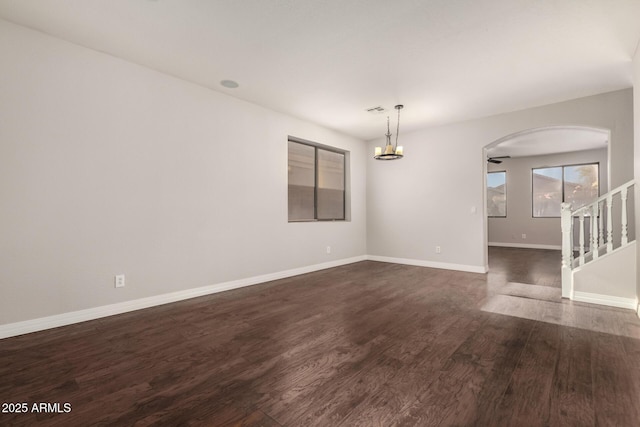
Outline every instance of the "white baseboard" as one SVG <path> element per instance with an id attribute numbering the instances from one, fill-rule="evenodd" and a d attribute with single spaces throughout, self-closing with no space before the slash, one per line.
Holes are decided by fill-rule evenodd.
<path id="1" fill-rule="evenodd" d="M 501 247 L 521 248 L 530 249 L 541 249 L 558 250 L 562 249 L 560 245 L 550 245 L 538 244 L 516 243 L 512 243 L 492 242 L 488 242 L 488 246 Z"/>
<path id="2" fill-rule="evenodd" d="M 486 273 L 489 269 L 484 266 L 465 265 L 449 263 L 421 260 L 398 258 L 381 256 L 369 255 L 367 258 L 368 260 L 392 263 L 409 265 L 443 269 L 469 272 L 478 273 Z"/>
<path id="3" fill-rule="evenodd" d="M 627 298 L 604 295 L 577 291 L 574 291 L 572 300 L 576 301 L 590 303 L 609 306 L 634 310 L 637 310 L 638 304 L 638 300 L 634 298 Z"/>
<path id="4" fill-rule="evenodd" d="M 0 325 L 0 339 L 68 325 L 110 316 L 188 299 L 253 285 L 303 274 L 367 260 L 368 256 L 364 255 L 293 269 L 257 276 L 196 288 L 107 305 L 19 322 Z"/>

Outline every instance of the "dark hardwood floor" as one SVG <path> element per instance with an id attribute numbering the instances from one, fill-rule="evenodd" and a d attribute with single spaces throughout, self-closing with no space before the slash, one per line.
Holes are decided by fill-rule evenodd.
<path id="1" fill-rule="evenodd" d="M 367 426 L 638 426 L 640 422 L 640 320 L 632 311 L 563 301 L 559 298 L 559 254 L 555 251 L 490 248 L 490 274 L 476 274 L 367 261 L 250 287 L 47 331 L 0 340 L 0 401 L 7 403 L 71 403 L 71 413 L 0 414 L 1 426 L 57 425 L 62 426 L 118 425 Z"/>
<path id="2" fill-rule="evenodd" d="M 527 284 L 533 284 L 561 288 L 561 252 L 557 250 L 526 249 L 522 248 L 489 247 L 489 276 L 494 280 L 506 282 L 515 282 Z"/>

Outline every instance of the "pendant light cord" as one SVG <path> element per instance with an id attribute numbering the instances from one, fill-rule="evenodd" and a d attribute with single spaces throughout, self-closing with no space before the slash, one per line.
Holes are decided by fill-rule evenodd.
<path id="1" fill-rule="evenodd" d="M 396 137 L 396 141 L 395 148 L 397 148 L 398 139 L 399 133 L 399 128 L 400 112 L 400 108 L 398 108 L 398 113 L 397 126 Z"/>

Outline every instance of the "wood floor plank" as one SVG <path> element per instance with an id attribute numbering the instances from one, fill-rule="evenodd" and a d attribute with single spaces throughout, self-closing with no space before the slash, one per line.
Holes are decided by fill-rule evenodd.
<path id="1" fill-rule="evenodd" d="M 626 353 L 619 337 L 609 334 L 599 333 L 592 336 L 593 344 L 592 365 L 594 410 L 596 424 L 606 426 L 637 424 L 640 419 L 640 398 L 638 385 L 633 382 L 637 378 L 629 370 L 630 362 L 637 367 L 637 361 L 628 361 L 625 357 Z"/>
<path id="2" fill-rule="evenodd" d="M 434 380 L 417 394 L 415 402 L 404 410 L 401 425 L 463 425 L 477 423 L 483 425 L 486 413 L 491 414 L 502 396 L 510 380 L 534 323 L 521 319 L 507 319 L 498 315 L 487 315 L 481 327 L 474 333 L 466 335 L 466 339 L 450 355 L 438 370 L 432 373 Z"/>
<path id="3" fill-rule="evenodd" d="M 560 326 L 540 322 L 536 322 L 507 388 L 491 420 L 493 425 L 519 425 L 544 426 L 549 424 L 550 416 L 550 399 L 554 376 L 558 362 L 560 347 Z"/>
<path id="4" fill-rule="evenodd" d="M 594 425 L 595 419 L 593 400 L 592 363 L 592 346 L 589 335 L 585 330 L 574 328 L 563 328 L 561 332 L 560 351 L 553 382 L 550 398 L 551 403 L 549 425 L 554 426 L 576 426 Z"/>

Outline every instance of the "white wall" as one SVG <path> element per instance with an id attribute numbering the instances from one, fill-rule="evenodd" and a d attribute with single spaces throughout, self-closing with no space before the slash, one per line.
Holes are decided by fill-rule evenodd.
<path id="1" fill-rule="evenodd" d="M 327 262 L 366 254 L 365 152 L 364 142 L 157 72 L 0 20 L 0 242 L 0 325 Z M 288 134 L 350 151 L 351 221 L 330 223 L 287 223 L 287 138 Z M 115 290 L 113 275 L 126 273 L 127 287 Z M 326 253 L 326 245 L 333 247 L 330 255 Z"/>
<path id="2" fill-rule="evenodd" d="M 608 190 L 608 169 L 607 148 L 596 150 L 586 150 L 582 151 L 549 155 L 505 159 L 502 164 L 487 164 L 488 171 L 507 171 L 507 218 L 488 218 L 488 239 L 489 243 L 517 245 L 532 245 L 551 246 L 560 249 L 562 241 L 560 218 L 532 218 L 532 168 L 588 163 L 599 163 L 599 176 L 600 194 L 605 194 Z M 522 239 L 522 234 L 526 234 L 526 239 Z"/>
<path id="3" fill-rule="evenodd" d="M 383 138 L 369 142 L 367 168 L 368 253 L 372 255 L 445 263 L 482 268 L 486 267 L 486 222 L 483 211 L 486 162 L 483 152 L 483 147 L 505 136 L 528 129 L 550 126 L 573 125 L 592 126 L 611 130 L 610 161 L 610 179 L 612 188 L 633 178 L 633 142 L 632 89 L 623 90 L 520 111 L 403 134 L 400 139 L 405 151 L 405 157 L 401 161 L 383 162 L 373 160 L 374 146 L 383 144 Z M 435 245 L 441 246 L 442 254 L 435 254 Z"/>
<path id="4" fill-rule="evenodd" d="M 633 93 L 634 105 L 634 125 L 635 133 L 634 139 L 635 143 L 634 162 L 635 176 L 636 180 L 640 181 L 640 48 L 637 48 L 633 62 L 633 69 L 634 89 Z M 636 184 L 635 189 L 635 214 L 636 224 L 640 224 L 640 184 Z M 640 274 L 637 278 L 637 296 L 640 300 Z M 640 265 L 640 251 L 637 251 L 637 265 Z M 637 311 L 640 317 L 640 305 Z"/>
<path id="5" fill-rule="evenodd" d="M 606 254 L 595 262 L 588 263 L 572 271 L 573 277 L 573 291 L 580 297 L 579 293 L 584 293 L 602 297 L 606 299 L 611 298 L 622 299 L 634 303 L 636 296 L 636 284 L 637 270 L 635 262 L 637 256 L 636 241 L 614 253 Z"/>

